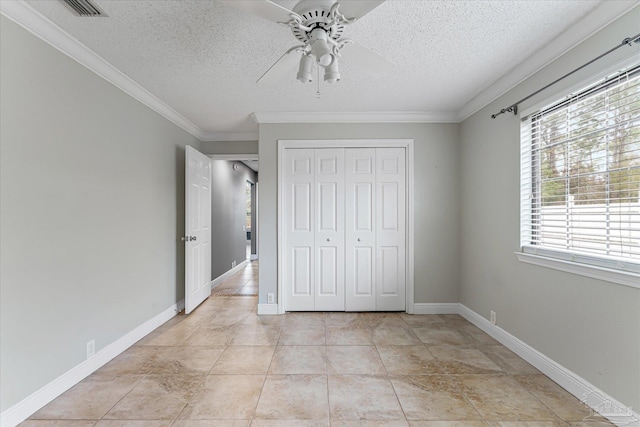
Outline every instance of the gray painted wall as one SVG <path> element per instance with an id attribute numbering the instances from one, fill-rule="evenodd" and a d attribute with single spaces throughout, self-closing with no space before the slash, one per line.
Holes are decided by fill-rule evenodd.
<path id="1" fill-rule="evenodd" d="M 227 142 L 217 141 L 208 141 L 206 142 L 202 142 L 200 147 L 202 152 L 205 154 L 258 154 L 258 141 L 231 141 Z"/>
<path id="2" fill-rule="evenodd" d="M 260 159 L 259 218 L 259 253 L 260 259 L 259 274 L 260 280 L 259 303 L 267 303 L 267 293 L 277 293 L 277 140 L 284 139 L 341 139 L 415 139 L 415 301 L 424 303 L 455 302 L 459 301 L 458 288 L 458 216 L 452 213 L 458 212 L 458 124 L 266 124 L 260 126 L 259 155 Z"/>
<path id="3" fill-rule="evenodd" d="M 640 16 L 640 7 L 636 9 L 545 68 L 461 124 L 460 172 L 461 176 L 460 204 L 461 208 L 461 302 L 478 313 L 488 318 L 490 309 L 496 311 L 499 326 L 634 409 L 640 408 L 640 289 L 625 286 L 522 263 L 517 260 L 514 252 L 519 250 L 519 146 L 520 122 L 517 117 L 506 115 L 491 121 L 490 115 L 607 50 L 627 37 L 637 33 Z M 534 104 L 585 78 L 601 66 L 619 61 L 623 56 L 638 55 L 638 47 L 622 49 L 578 76 L 547 91 L 528 104 Z"/>
<path id="4" fill-rule="evenodd" d="M 232 262 L 240 263 L 246 259 L 246 233 L 243 229 L 246 223 L 246 181 L 256 182 L 256 173 L 242 163 L 223 160 L 212 160 L 212 216 L 211 233 L 212 279 L 217 278 L 232 268 Z M 233 170 L 233 164 L 238 164 L 238 170 Z"/>
<path id="5" fill-rule="evenodd" d="M 0 302 L 1 411 L 5 410 L 85 360 L 87 341 L 95 339 L 98 351 L 183 298 L 184 280 L 184 252 L 179 237 L 184 234 L 184 153 L 186 145 L 199 146 L 196 139 L 112 85 L 7 19 L 1 16 L 0 58 Z"/>

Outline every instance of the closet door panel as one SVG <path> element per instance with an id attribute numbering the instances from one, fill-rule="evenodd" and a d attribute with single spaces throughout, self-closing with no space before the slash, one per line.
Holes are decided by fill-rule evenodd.
<path id="1" fill-rule="evenodd" d="M 295 297 L 307 297 L 312 295 L 312 269 L 311 248 L 303 246 L 294 246 L 292 249 L 292 266 L 293 286 L 292 295 Z"/>
<path id="2" fill-rule="evenodd" d="M 376 220 L 376 180 L 375 176 L 376 150 L 365 148 L 347 148 L 345 152 L 345 220 L 346 231 L 345 236 L 346 264 L 345 269 L 346 311 L 376 311 L 376 234 L 375 230 Z"/>
<path id="3" fill-rule="evenodd" d="M 344 278 L 344 178 L 344 149 L 315 149 L 315 179 L 316 183 L 315 218 L 316 263 L 315 268 L 316 276 L 315 311 L 344 311 L 345 307 Z"/>
<path id="4" fill-rule="evenodd" d="M 357 297 L 374 297 L 375 290 L 372 285 L 374 282 L 374 264 L 374 250 L 370 247 L 354 247 L 353 249 L 354 272 L 353 295 Z"/>
<path id="5" fill-rule="evenodd" d="M 315 187 L 314 170 L 314 149 L 291 149 L 286 152 L 285 160 L 286 164 L 285 181 L 286 188 L 285 195 L 285 203 L 284 222 L 286 229 L 284 233 L 284 272 L 285 311 L 314 311 L 315 273 L 315 244 L 314 225 L 315 221 L 314 206 Z"/>
<path id="6" fill-rule="evenodd" d="M 376 276 L 377 280 L 376 297 L 376 306 L 378 311 L 405 311 L 406 269 L 406 185 L 405 150 L 401 148 L 377 148 L 376 153 L 376 193 L 378 201 L 376 208 L 376 236 L 377 240 L 376 253 Z"/>
<path id="7" fill-rule="evenodd" d="M 379 203 L 381 203 L 380 218 L 380 231 L 398 231 L 400 225 L 398 221 L 399 220 L 398 216 L 399 212 L 398 205 L 399 199 L 398 182 L 388 182 L 380 184 L 380 192 Z"/>
<path id="8" fill-rule="evenodd" d="M 380 274 L 379 277 L 379 295 L 384 296 L 398 296 L 398 281 L 399 271 L 401 267 L 398 250 L 397 246 L 383 246 L 378 249 L 379 257 Z"/>

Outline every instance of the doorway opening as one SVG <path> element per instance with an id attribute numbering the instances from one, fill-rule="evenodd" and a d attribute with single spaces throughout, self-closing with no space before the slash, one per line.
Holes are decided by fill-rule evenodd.
<path id="1" fill-rule="evenodd" d="M 211 229 L 212 263 L 213 267 L 211 283 L 212 295 L 227 295 L 256 296 L 258 287 L 257 243 L 258 225 L 257 221 L 258 209 L 257 202 L 258 180 L 258 155 L 223 155 L 209 154 L 212 164 L 212 206 Z"/>
<path id="2" fill-rule="evenodd" d="M 254 201 L 254 195 L 253 197 L 254 190 L 253 188 L 255 184 L 250 181 L 246 181 L 246 209 L 245 226 L 247 242 L 246 255 L 246 259 L 251 260 L 251 255 L 256 253 L 255 250 L 254 239 L 255 237 L 252 232 L 253 228 L 254 220 L 254 209 L 253 205 Z"/>

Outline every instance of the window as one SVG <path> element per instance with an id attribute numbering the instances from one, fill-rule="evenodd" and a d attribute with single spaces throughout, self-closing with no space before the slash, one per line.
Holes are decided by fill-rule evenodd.
<path id="1" fill-rule="evenodd" d="M 522 124 L 521 179 L 521 252 L 583 264 L 634 273 L 640 273 L 640 65 L 636 65 L 555 103 L 526 117 Z"/>

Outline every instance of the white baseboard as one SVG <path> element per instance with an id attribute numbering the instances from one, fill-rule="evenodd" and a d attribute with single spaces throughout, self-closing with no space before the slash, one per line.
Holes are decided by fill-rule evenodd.
<path id="1" fill-rule="evenodd" d="M 459 314 L 459 303 L 413 303 L 413 314 L 419 315 L 432 314 Z"/>
<path id="2" fill-rule="evenodd" d="M 219 276 L 211 282 L 211 287 L 212 289 L 216 286 L 223 281 L 227 279 L 245 267 L 249 262 L 249 260 L 245 260 L 238 264 L 235 267 L 231 269 Z"/>
<path id="3" fill-rule="evenodd" d="M 7 427 L 12 427 L 20 423 L 53 400 L 120 354 L 149 333 L 173 317 L 184 308 L 184 299 L 164 311 L 134 329 L 99 351 L 92 357 L 74 367 L 62 375 L 11 407 L 0 414 L 0 426 Z"/>
<path id="4" fill-rule="evenodd" d="M 252 254 L 251 253 L 250 258 L 251 261 L 258 260 L 258 255 L 256 254 Z"/>
<path id="5" fill-rule="evenodd" d="M 459 314 L 488 334 L 539 370 L 570 393 L 601 415 L 607 418 L 617 426 L 640 426 L 640 414 L 625 406 L 584 379 L 496 325 L 477 313 L 462 304 L 459 304 Z"/>
<path id="6" fill-rule="evenodd" d="M 257 314 L 260 315 L 277 315 L 278 313 L 278 304 L 258 304 L 257 310 Z"/>

